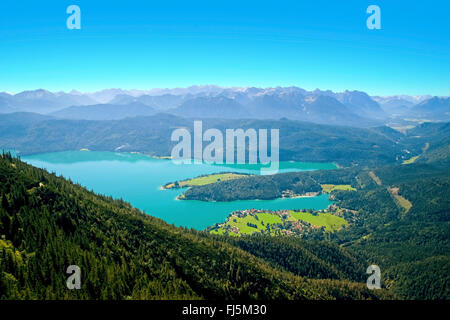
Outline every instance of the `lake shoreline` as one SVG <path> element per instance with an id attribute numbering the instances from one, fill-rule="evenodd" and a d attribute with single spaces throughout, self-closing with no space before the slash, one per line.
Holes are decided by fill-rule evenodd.
<path id="1" fill-rule="evenodd" d="M 265 200 L 246 200 L 227 202 L 184 201 L 174 199 L 181 192 L 176 189 L 164 190 L 160 187 L 168 181 L 184 180 L 203 175 L 217 174 L 223 172 L 234 172 L 240 174 L 259 174 L 259 166 L 239 166 L 239 168 L 204 164 L 185 164 L 177 165 L 165 159 L 156 159 L 148 155 L 119 152 L 79 151 L 66 151 L 53 153 L 38 154 L 30 156 L 23 156 L 23 161 L 35 166 L 65 177 L 97 193 L 117 199 L 121 199 L 152 216 L 159 218 L 170 224 L 200 230 L 219 222 L 223 222 L 231 212 L 242 209 L 251 208 L 274 210 L 312 208 L 317 209 L 326 209 L 332 202 L 325 196 L 294 198 L 285 198 Z M 317 170 L 332 167 L 330 163 L 326 164 L 300 163 L 282 163 L 285 172 Z"/>

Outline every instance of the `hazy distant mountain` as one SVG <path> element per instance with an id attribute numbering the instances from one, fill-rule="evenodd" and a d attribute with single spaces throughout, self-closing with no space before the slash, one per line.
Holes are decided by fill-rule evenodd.
<path id="1" fill-rule="evenodd" d="M 303 94 L 296 92 L 280 93 L 273 92 L 255 96 L 247 105 L 249 112 L 256 118 L 278 119 L 284 117 L 294 119 L 298 119 L 302 111 L 301 106 L 304 100 Z"/>
<path id="2" fill-rule="evenodd" d="M 166 110 L 178 107 L 185 101 L 191 98 L 191 95 L 178 95 L 166 94 L 158 96 L 143 95 L 138 97 L 135 97 L 130 95 L 120 94 L 113 99 L 108 103 L 113 104 L 128 104 L 136 102 L 144 104 L 152 107 L 159 110 Z"/>
<path id="3" fill-rule="evenodd" d="M 84 120 L 117 120 L 130 117 L 143 116 L 147 116 L 155 114 L 155 109 L 147 105 L 135 102 L 130 104 L 121 105 L 105 104 L 101 104 L 86 106 L 74 106 L 51 113 L 51 115 L 58 118 Z"/>
<path id="4" fill-rule="evenodd" d="M 37 99 L 49 100 L 55 97 L 55 94 L 52 93 L 46 90 L 40 89 L 32 91 L 24 91 L 13 96 L 17 99 L 20 100 L 39 100 Z"/>
<path id="5" fill-rule="evenodd" d="M 202 97 L 191 99 L 185 102 L 177 108 L 172 110 L 170 112 L 180 116 L 191 118 L 228 118 L 226 119 L 235 118 L 249 118 L 250 114 L 243 106 L 234 100 L 221 96 L 217 97 Z"/>
<path id="6" fill-rule="evenodd" d="M 309 93 L 301 89 L 282 90 L 281 88 L 273 90 L 268 93 L 256 94 L 246 106 L 253 119 L 276 119 L 285 118 L 320 123 L 345 125 L 366 126 L 375 125 L 378 123 L 357 115 L 348 107 L 341 103 L 331 95 L 325 95 L 321 93 Z"/>
<path id="7" fill-rule="evenodd" d="M 43 114 L 51 113 L 74 106 L 94 105 L 89 114 L 81 114 L 77 108 L 65 111 L 54 115 L 82 119 L 120 119 L 127 116 L 148 115 L 153 111 L 166 112 L 185 117 L 199 117 L 273 119 L 287 118 L 320 123 L 326 123 L 355 126 L 372 126 L 390 122 L 389 117 L 399 121 L 405 118 L 415 118 L 420 117 L 436 120 L 447 117 L 445 108 L 434 108 L 432 112 L 419 105 L 432 97 L 424 95 L 418 96 L 401 95 L 386 97 L 372 96 L 360 91 L 334 92 L 330 90 L 320 90 L 308 91 L 298 87 L 280 87 L 268 88 L 246 87 L 232 87 L 226 88 L 210 85 L 182 88 L 141 90 L 109 89 L 84 94 L 74 90 L 68 93 L 60 92 L 54 93 L 44 90 L 25 91 L 15 95 L 0 92 L 0 113 L 8 113 L 20 111 L 35 112 Z M 103 113 L 106 104 L 113 106 L 109 112 Z M 127 112 L 121 105 L 131 106 Z M 104 106 L 97 105 L 100 101 Z"/>
<path id="8" fill-rule="evenodd" d="M 121 95 L 131 95 L 131 94 L 128 90 L 118 89 L 106 89 L 104 90 L 103 90 L 91 93 L 87 93 L 87 95 L 98 102 L 103 103 L 107 103 L 114 99 L 116 96 Z"/>
<path id="9" fill-rule="evenodd" d="M 396 95 L 394 96 L 388 96 L 384 97 L 378 96 L 374 96 L 370 97 L 375 101 L 378 102 L 381 107 L 388 115 L 395 116 L 399 116 L 406 115 L 411 112 L 411 107 L 423 101 L 432 98 L 428 95 L 418 95 L 414 96 L 402 95 Z"/>
<path id="10" fill-rule="evenodd" d="M 358 91 L 344 91 L 346 92 L 336 94 L 335 98 L 350 109 L 354 113 L 360 116 L 368 118 L 372 118 L 381 119 L 386 117 L 385 113 L 378 103 L 370 98 L 371 97 L 364 92 Z"/>
<path id="11" fill-rule="evenodd" d="M 185 95 L 181 95 L 163 94 L 165 95 L 156 96 L 144 95 L 139 97 L 138 100 L 140 102 L 152 106 L 156 109 L 162 110 L 166 110 L 180 106 L 184 102 L 191 98 L 191 94 Z"/>
<path id="12" fill-rule="evenodd" d="M 163 95 L 167 94 L 176 95 L 197 95 L 201 94 L 206 95 L 216 95 L 220 93 L 226 89 L 219 86 L 213 85 L 195 85 L 185 88 L 158 88 L 152 89 L 147 91 L 146 94 L 151 95 Z"/>
<path id="13" fill-rule="evenodd" d="M 348 107 L 351 112 L 362 117 L 369 118 L 382 119 L 386 117 L 386 115 L 383 110 L 377 102 L 372 99 L 369 95 L 364 92 L 358 91 L 345 91 L 340 93 L 336 93 L 330 90 L 322 91 L 317 89 L 311 93 L 317 96 L 322 95 L 332 97 L 340 102 L 344 105 Z"/>
<path id="14" fill-rule="evenodd" d="M 390 96 L 372 96 L 371 98 L 375 101 L 379 103 L 381 105 L 383 105 L 391 101 L 396 101 L 394 100 L 402 101 L 403 104 L 406 100 L 406 102 L 414 105 L 419 103 L 425 100 L 432 98 L 432 96 L 430 95 L 394 95 Z"/>
<path id="15" fill-rule="evenodd" d="M 16 111 L 12 105 L 11 102 L 11 95 L 2 92 L 1 94 L 0 92 L 0 113 L 7 113 L 14 112 Z"/>
<path id="16" fill-rule="evenodd" d="M 346 125 L 360 127 L 374 126 L 381 123 L 374 120 L 360 116 L 352 111 L 351 109 L 336 99 L 332 97 L 324 95 L 320 95 L 316 96 L 311 96 L 307 97 L 302 105 L 302 116 L 300 120 L 326 124 Z"/>
<path id="17" fill-rule="evenodd" d="M 379 103 L 383 110 L 388 114 L 394 116 L 407 114 L 410 110 L 411 107 L 414 106 L 414 103 L 408 100 L 401 98 L 397 97 L 393 97 L 385 98 L 379 97 L 381 98 L 375 100 L 379 102 Z"/>
<path id="18" fill-rule="evenodd" d="M 3 94 L 0 98 L 0 112 L 14 112 L 21 111 L 41 113 L 48 113 L 74 105 L 85 105 L 97 103 L 96 101 L 85 95 L 65 93 L 52 93 L 42 89 L 22 92 L 15 95 L 9 95 Z"/>
<path id="19" fill-rule="evenodd" d="M 426 119 L 443 120 L 450 120 L 450 97 L 443 98 L 437 97 L 432 98 L 424 101 L 412 107 L 412 111 L 417 117 L 421 117 Z"/>
<path id="20" fill-rule="evenodd" d="M 127 104 L 134 103 L 138 101 L 138 98 L 127 94 L 116 94 L 115 97 L 108 101 L 107 102 L 111 104 Z"/>
<path id="21" fill-rule="evenodd" d="M 283 118 L 313 122 L 317 123 L 362 126 L 374 126 L 381 123 L 374 120 L 362 117 L 352 112 L 350 108 L 341 103 L 331 96 L 319 95 L 312 95 L 304 96 L 302 92 L 297 91 L 283 92 L 272 91 L 269 93 L 257 94 L 244 100 L 242 93 L 237 93 L 233 99 L 221 95 L 213 97 L 201 97 L 188 100 L 179 107 L 168 112 L 185 117 L 236 119 L 237 118 L 268 119 L 278 119 Z M 242 103 L 237 102 L 238 98 Z"/>

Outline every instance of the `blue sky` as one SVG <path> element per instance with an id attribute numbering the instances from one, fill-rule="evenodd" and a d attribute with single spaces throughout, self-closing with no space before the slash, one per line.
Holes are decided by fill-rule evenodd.
<path id="1" fill-rule="evenodd" d="M 76 89 L 82 91 L 92 91 L 105 88 L 143 89 L 166 87 L 180 87 L 202 84 L 213 84 L 225 86 L 299 86 L 306 89 L 362 90 L 374 95 L 407 94 L 450 95 L 450 1 L 417 0 L 411 1 L 380 0 L 310 1 L 248 1 L 220 0 L 198 1 L 97 1 L 93 0 L 47 1 L 1 0 L 0 5 L 0 91 L 18 92 L 24 90 L 43 88 L 53 91 Z M 66 25 L 66 7 L 76 3 L 81 9 L 81 30 L 67 30 Z M 366 28 L 367 8 L 372 3 L 381 8 L 381 30 L 370 30 Z"/>

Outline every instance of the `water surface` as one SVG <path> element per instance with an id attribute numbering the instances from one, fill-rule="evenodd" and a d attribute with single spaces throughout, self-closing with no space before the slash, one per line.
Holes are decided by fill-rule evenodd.
<path id="1" fill-rule="evenodd" d="M 149 214 L 162 219 L 177 226 L 183 226 L 200 230 L 216 223 L 224 222 L 227 216 L 234 210 L 251 208 L 260 209 L 324 209 L 331 203 L 326 195 L 309 198 L 302 198 L 267 200 L 256 200 L 225 202 L 209 202 L 186 200 L 176 200 L 176 197 L 184 191 L 183 189 L 161 190 L 161 186 L 168 182 L 190 178 L 205 174 L 228 171 L 258 174 L 260 167 L 256 165 L 238 165 L 230 166 L 203 164 L 174 164 L 171 160 L 156 159 L 140 154 L 105 152 L 77 151 L 69 151 L 25 156 L 21 159 L 37 167 L 44 168 L 77 182 L 95 192 L 117 198 L 121 198 Z M 325 169 L 337 168 L 331 163 L 316 163 L 280 162 L 280 172 Z"/>

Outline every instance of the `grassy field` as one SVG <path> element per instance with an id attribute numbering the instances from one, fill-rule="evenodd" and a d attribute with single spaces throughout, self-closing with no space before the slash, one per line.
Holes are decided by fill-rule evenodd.
<path id="1" fill-rule="evenodd" d="M 228 173 L 220 173 L 216 174 L 207 175 L 181 181 L 178 182 L 178 186 L 176 186 L 176 183 L 169 183 L 163 187 L 167 189 L 183 187 L 200 186 L 215 183 L 221 181 L 236 179 L 248 176 L 244 174 Z"/>
<path id="2" fill-rule="evenodd" d="M 381 186 L 382 184 L 382 183 L 381 179 L 377 176 L 376 175 L 372 170 L 371 172 L 370 170 L 369 175 L 377 185 Z"/>
<path id="3" fill-rule="evenodd" d="M 391 195 L 394 199 L 394 200 L 397 205 L 398 206 L 404 209 L 404 212 L 407 213 L 412 207 L 413 206 L 411 202 L 410 201 L 399 194 L 399 189 L 398 187 L 396 188 L 388 188 L 388 190 Z"/>
<path id="4" fill-rule="evenodd" d="M 342 226 L 347 224 L 347 221 L 343 218 L 333 215 L 329 213 L 320 213 L 316 216 L 306 212 L 295 212 L 291 211 L 291 215 L 297 220 L 301 220 L 309 223 L 316 226 L 325 227 L 325 230 L 331 232 L 335 231 L 341 228 Z"/>
<path id="5" fill-rule="evenodd" d="M 394 195 L 395 200 L 397 204 L 405 210 L 405 214 L 406 213 L 412 208 L 412 204 L 410 201 L 403 197 L 399 195 Z"/>
<path id="6" fill-rule="evenodd" d="M 415 156 L 407 160 L 405 160 L 401 163 L 403 164 L 411 164 L 415 162 L 418 158 L 420 156 Z"/>
<path id="7" fill-rule="evenodd" d="M 349 185 L 340 185 L 326 184 L 322 184 L 321 186 L 323 191 L 327 193 L 329 193 L 335 190 L 344 190 L 351 191 L 355 191 L 357 190 Z"/>

